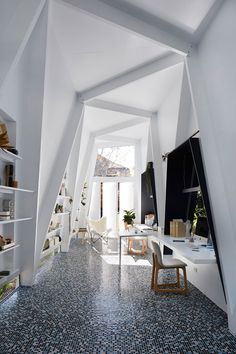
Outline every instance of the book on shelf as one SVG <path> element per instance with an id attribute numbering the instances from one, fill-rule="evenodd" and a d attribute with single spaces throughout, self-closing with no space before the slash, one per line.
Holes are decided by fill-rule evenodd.
<path id="1" fill-rule="evenodd" d="M 0 217 L 5 216 L 10 216 L 10 211 L 9 210 L 7 211 L 0 211 Z"/>
<path id="2" fill-rule="evenodd" d="M 0 216 L 0 221 L 4 221 L 12 219 L 11 218 L 10 214 L 9 216 Z"/>

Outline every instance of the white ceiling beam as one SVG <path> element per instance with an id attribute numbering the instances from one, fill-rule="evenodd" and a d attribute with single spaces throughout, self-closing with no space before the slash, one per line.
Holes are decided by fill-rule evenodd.
<path id="1" fill-rule="evenodd" d="M 196 31 L 194 32 L 193 37 L 193 43 L 195 43 L 195 44 L 199 43 L 204 34 L 212 21 L 215 17 L 217 13 L 220 9 L 222 5 L 224 2 L 224 0 L 215 0 L 205 17 L 203 19 Z"/>
<path id="2" fill-rule="evenodd" d="M 111 79 L 105 81 L 91 88 L 79 93 L 80 99 L 81 101 L 86 102 L 96 97 L 105 93 L 143 78 L 147 76 L 166 69 L 179 64 L 183 62 L 184 58 L 179 55 L 175 54 L 168 54 L 158 59 L 137 67 L 133 69 Z"/>
<path id="3" fill-rule="evenodd" d="M 105 22 L 111 23 L 128 31 L 140 36 L 156 42 L 161 45 L 166 47 L 182 55 L 187 55 L 191 44 L 186 41 L 186 39 L 175 33 L 178 31 L 173 31 L 173 26 L 169 25 L 164 21 L 158 18 L 155 18 L 155 23 L 150 21 L 149 22 L 144 12 L 143 16 L 135 17 L 130 11 L 129 13 L 98 0 L 64 0 L 64 2 L 73 6 L 84 12 L 103 20 Z"/>
<path id="4" fill-rule="evenodd" d="M 99 137 L 105 135 L 110 134 L 116 131 L 122 130 L 133 126 L 136 125 L 144 123 L 146 120 L 139 118 L 135 119 L 134 119 L 122 122 L 100 130 L 95 131 L 91 133 L 93 137 Z"/>
<path id="5" fill-rule="evenodd" d="M 124 143 L 130 145 L 134 145 L 138 143 L 139 141 L 139 139 L 130 138 L 126 137 L 111 135 L 107 134 L 109 135 L 103 135 L 98 137 L 97 139 L 105 141 L 114 142 L 123 144 Z"/>
<path id="6" fill-rule="evenodd" d="M 151 118 L 151 117 L 153 113 L 152 111 L 145 110 L 129 106 L 114 103 L 97 99 L 93 99 L 95 100 L 87 101 L 86 106 L 92 107 L 105 110 L 122 113 L 134 116 L 138 116 L 146 118 Z"/>

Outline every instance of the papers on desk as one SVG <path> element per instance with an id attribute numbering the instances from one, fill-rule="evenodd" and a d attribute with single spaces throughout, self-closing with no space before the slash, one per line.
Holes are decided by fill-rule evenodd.
<path id="1" fill-rule="evenodd" d="M 152 228 L 144 224 L 135 224 L 134 226 L 137 230 L 141 231 L 145 231 L 152 230 Z"/>

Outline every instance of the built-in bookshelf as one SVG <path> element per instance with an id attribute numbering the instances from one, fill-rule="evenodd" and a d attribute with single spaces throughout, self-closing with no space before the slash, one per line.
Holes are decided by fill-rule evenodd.
<path id="1" fill-rule="evenodd" d="M 62 181 L 59 193 L 56 199 L 56 201 L 49 225 L 44 244 L 43 249 L 41 253 L 41 259 L 59 252 L 67 252 L 69 247 L 70 222 L 70 213 L 72 200 L 70 196 L 66 195 L 67 191 L 67 186 L 66 173 Z M 57 240 L 59 236 L 59 241 Z"/>
<path id="2" fill-rule="evenodd" d="M 19 276 L 21 267 L 20 260 L 20 255 L 21 245 L 20 241 L 22 238 L 18 236 L 16 224 L 26 222 L 33 218 L 29 215 L 22 215 L 24 212 L 24 208 L 16 208 L 16 195 L 21 194 L 33 194 L 32 190 L 20 187 L 23 181 L 17 181 L 17 168 L 16 164 L 21 163 L 22 159 L 15 148 L 11 148 L 11 152 L 6 148 L 1 148 L 1 138 L 0 141 L 0 236 L 0 287 L 2 287 L 13 279 Z M 5 124 L 8 139 L 11 145 L 15 147 L 16 139 L 16 122 L 5 114 L 3 120 L 1 112 L 0 113 L 0 122 Z"/>

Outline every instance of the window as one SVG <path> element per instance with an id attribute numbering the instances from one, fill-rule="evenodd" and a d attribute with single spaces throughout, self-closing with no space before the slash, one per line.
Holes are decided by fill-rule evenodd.
<path id="1" fill-rule="evenodd" d="M 96 163 L 94 177 L 130 177 L 134 176 L 135 154 L 135 150 L 134 146 L 120 146 L 116 147 L 102 148 L 98 149 L 98 153 Z"/>

